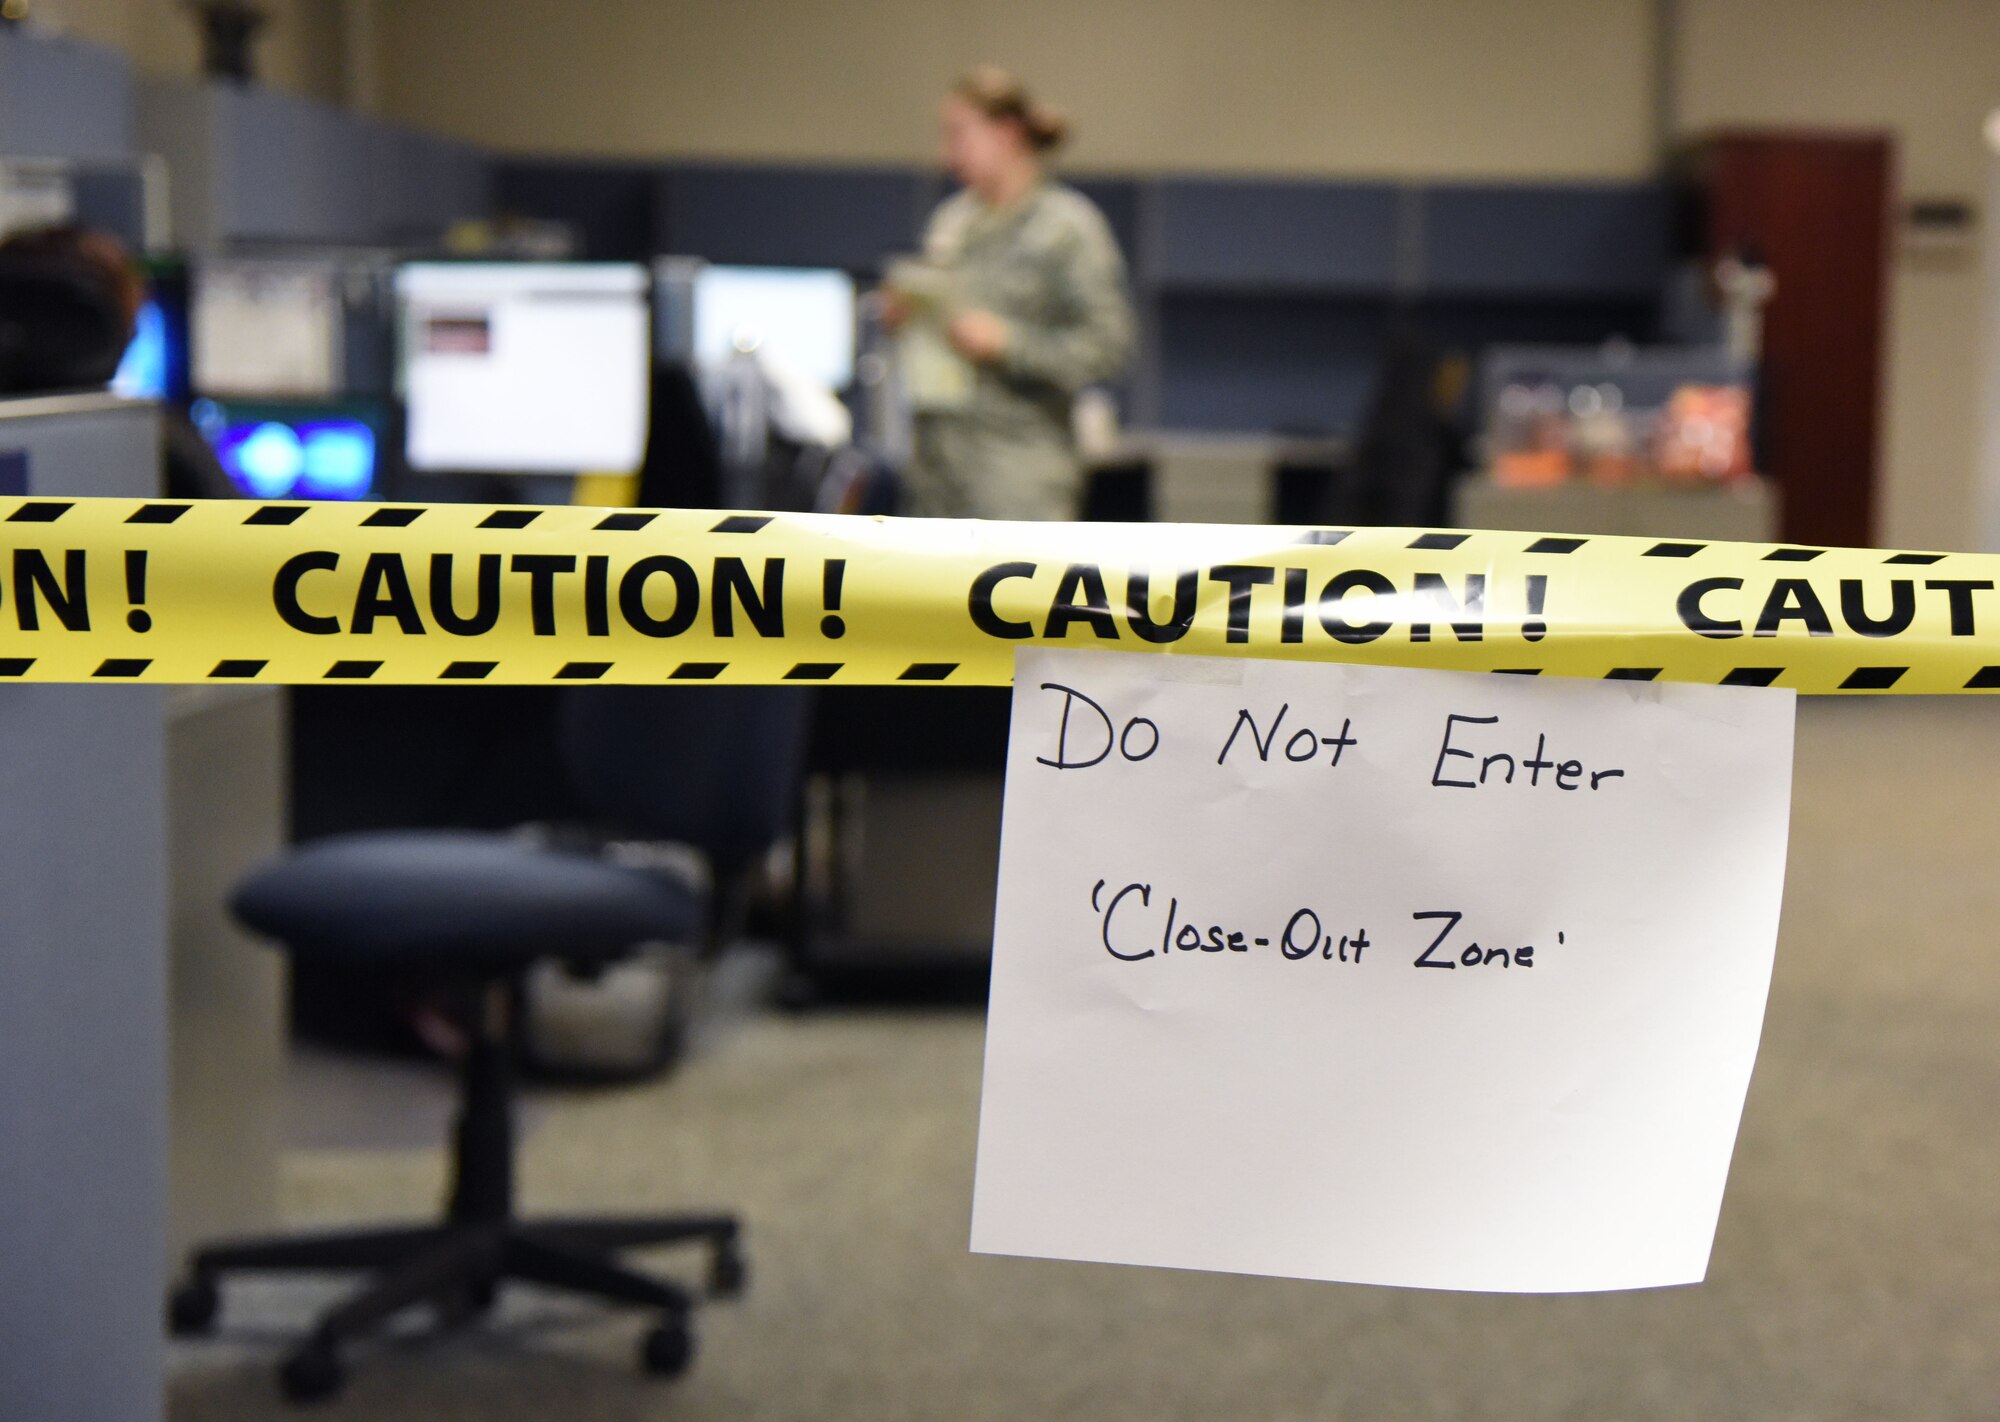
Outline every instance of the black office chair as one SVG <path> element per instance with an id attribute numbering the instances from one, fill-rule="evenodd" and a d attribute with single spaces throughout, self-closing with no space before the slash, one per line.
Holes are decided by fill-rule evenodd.
<path id="1" fill-rule="evenodd" d="M 649 389 L 648 434 L 636 492 L 636 504 L 648 508 L 713 508 L 721 505 L 723 476 L 721 449 L 693 371 L 684 361 L 655 361 Z"/>
<path id="2" fill-rule="evenodd" d="M 176 1334 L 205 1331 L 218 1314 L 220 1276 L 237 1271 L 364 1270 L 376 1275 L 360 1292 L 328 1313 L 281 1369 L 282 1389 L 297 1402 L 331 1395 L 344 1381 L 341 1349 L 413 1305 L 428 1304 L 449 1324 L 488 1310 L 503 1282 L 518 1280 L 659 1310 L 659 1322 L 644 1335 L 641 1364 L 657 1376 L 680 1374 L 693 1358 L 692 1296 L 682 1288 L 622 1266 L 611 1257 L 619 1249 L 684 1241 L 705 1242 L 711 1251 L 708 1292 L 725 1298 L 741 1290 L 745 1275 L 738 1220 L 724 1214 L 523 1222 L 514 1211 L 511 1061 L 518 980 L 530 964 L 553 958 L 590 971 L 654 940 L 687 940 L 734 913 L 756 862 L 787 828 L 796 803 L 807 711 L 800 688 L 608 688 L 568 692 L 560 727 L 565 757 L 581 796 L 619 832 L 697 845 L 714 865 L 717 890 L 709 899 L 675 879 L 580 852 L 559 852 L 504 835 L 454 831 L 392 831 L 338 836 L 310 843 L 260 868 L 239 887 L 232 907 L 244 923 L 282 942 L 301 960 L 424 966 L 471 989 L 447 1210 L 439 1223 L 218 1244 L 194 1251 L 188 1278 L 169 1299 L 169 1322 Z"/>
<path id="3" fill-rule="evenodd" d="M 1280 468 L 1274 521 L 1284 524 L 1437 527 L 1447 519 L 1448 480 L 1459 460 L 1457 433 L 1439 395 L 1441 356 L 1431 342 L 1414 326 L 1404 321 L 1391 331 L 1357 432 L 1352 457 L 1343 468 Z"/>

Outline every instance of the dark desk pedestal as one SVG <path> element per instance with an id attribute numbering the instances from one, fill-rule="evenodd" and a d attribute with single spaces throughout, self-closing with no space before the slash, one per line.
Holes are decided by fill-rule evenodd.
<path id="1" fill-rule="evenodd" d="M 800 845 L 807 905 L 795 959 L 805 983 L 835 992 L 983 991 L 990 955 L 1010 693 L 1008 688 L 823 688 L 817 706 Z"/>

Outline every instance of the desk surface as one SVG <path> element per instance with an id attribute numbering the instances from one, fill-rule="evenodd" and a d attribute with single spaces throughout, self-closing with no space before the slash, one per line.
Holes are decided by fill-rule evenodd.
<path id="1" fill-rule="evenodd" d="M 1459 480 L 1452 492 L 1451 518 L 1455 527 L 1531 532 L 1610 535 L 1710 541 L 1772 542 L 1778 538 L 1779 497 L 1775 486 L 1762 478 L 1731 485 L 1690 488 L 1656 484 L 1606 488 L 1579 481 L 1545 488 L 1509 488 L 1498 485 L 1482 474 Z"/>
<path id="2" fill-rule="evenodd" d="M 1095 468 L 1106 469 L 1138 463 L 1149 467 L 1152 517 L 1161 522 L 1265 525 L 1277 520 L 1277 471 L 1282 467 L 1308 466 L 1335 470 L 1346 463 L 1351 443 L 1342 437 L 1168 430 L 1134 430 L 1123 433 L 1114 448 L 1086 461 Z"/>
<path id="3" fill-rule="evenodd" d="M 1179 457 L 1212 460 L 1221 468 L 1252 474 L 1279 464 L 1344 463 L 1351 451 L 1351 441 L 1344 436 L 1135 428 L 1121 432 L 1111 449 L 1085 456 L 1093 468 Z"/>

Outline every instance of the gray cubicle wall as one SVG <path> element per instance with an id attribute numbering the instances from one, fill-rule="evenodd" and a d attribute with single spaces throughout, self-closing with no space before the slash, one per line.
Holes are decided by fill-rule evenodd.
<path id="1" fill-rule="evenodd" d="M 0 1416 L 47 1422 L 148 1422 L 162 1413 L 167 1099 L 167 973 L 164 690 L 158 687 L 0 684 L 0 970 Z M 11 473 L 7 491 L 54 499 L 80 495 L 150 496 L 157 491 L 159 436 L 154 407 L 102 395 L 0 401 L 0 461 Z M 61 523 L 47 524 L 52 544 L 62 547 Z"/>
<path id="2" fill-rule="evenodd" d="M 1400 191 L 1391 184 L 1164 177 L 1154 181 L 1149 214 L 1152 239 L 1141 246 L 1141 271 L 1152 285 L 1172 291 L 1331 295 L 1387 293 L 1396 286 Z"/>
<path id="3" fill-rule="evenodd" d="M 579 257 L 604 261 L 644 261 L 670 252 L 657 210 L 662 200 L 662 175 L 655 167 L 618 160 L 507 159 L 496 165 L 494 203 L 500 214 L 561 221 L 579 236 Z"/>
<path id="4" fill-rule="evenodd" d="M 378 230 L 368 126 L 360 116 L 323 104 L 238 85 L 213 83 L 202 86 L 208 99 L 212 141 L 216 144 L 216 234 L 223 240 L 307 243 L 364 243 Z"/>
<path id="5" fill-rule="evenodd" d="M 1396 328 L 1406 328 L 1440 347 L 1475 350 L 1492 341 L 1647 339 L 1668 261 L 1668 208 L 1659 184 L 1380 184 L 1165 178 L 1152 185 L 1151 228 L 1141 246 L 1140 299 L 1150 306 L 1157 348 L 1156 410 L 1178 423 L 1228 430 L 1351 431 L 1362 416 L 1383 351 Z"/>
<path id="6" fill-rule="evenodd" d="M 1418 244 L 1421 253 L 1420 286 L 1439 297 L 1496 296 L 1517 299 L 1539 297 L 1583 299 L 1629 296 L 1657 298 L 1668 261 L 1671 214 L 1665 187 L 1653 184 L 1577 184 L 1549 186 L 1463 184 L 1424 188 Z"/>
<path id="7" fill-rule="evenodd" d="M 22 31 L 0 30 L 0 160 L 29 160 L 36 166 L 49 161 L 61 172 L 78 219 L 116 234 L 137 249 L 148 239 L 145 180 L 135 148 L 135 87 L 127 64 L 116 52 L 91 44 Z"/>
<path id="8" fill-rule="evenodd" d="M 749 265 L 838 267 L 863 275 L 880 272 L 885 256 L 913 250 L 924 217 L 939 195 L 939 184 L 928 175 L 906 168 L 839 168 L 685 165 L 661 173 L 653 215 L 655 248 L 664 253 L 697 255 L 716 262 Z"/>
<path id="9" fill-rule="evenodd" d="M 490 216 L 493 204 L 493 164 L 485 153 L 473 146 L 404 127 L 377 123 L 367 129 L 375 179 L 375 241 L 388 243 L 433 241 L 455 221 Z"/>
<path id="10" fill-rule="evenodd" d="M 1166 176 L 1149 183 L 1134 286 L 1150 320 L 1156 373 L 1146 421 L 1217 430 L 1349 430 L 1357 421 L 1387 333 L 1389 303 L 1402 281 L 1401 239 L 1405 201 L 1395 185 Z"/>
<path id="11" fill-rule="evenodd" d="M 24 31 L 0 30 L 0 155 L 71 159 L 104 162 L 129 160 L 133 154 L 135 86 L 128 64 L 115 51 L 83 42 Z"/>
<path id="12" fill-rule="evenodd" d="M 489 215 L 493 165 L 484 153 L 474 147 L 369 118 L 344 108 L 252 87 L 221 82 L 150 78 L 139 84 L 138 145 L 163 156 L 168 168 L 176 246 L 201 250 L 247 245 L 432 244 L 452 221 Z"/>

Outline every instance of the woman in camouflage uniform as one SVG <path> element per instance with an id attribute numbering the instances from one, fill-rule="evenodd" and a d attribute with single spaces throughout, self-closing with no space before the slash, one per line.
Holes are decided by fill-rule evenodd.
<path id="1" fill-rule="evenodd" d="M 956 85 L 943 108 L 945 157 L 963 188 L 934 212 L 924 239 L 925 262 L 947 274 L 953 295 L 943 332 L 971 368 L 969 388 L 948 404 L 917 410 L 911 466 L 906 473 L 905 513 L 926 516 L 1056 520 L 1075 517 L 1083 473 L 1071 425 L 1072 402 L 1082 387 L 1114 377 L 1129 355 L 1133 331 L 1123 263 L 1103 216 L 1087 197 L 1045 176 L 1041 160 L 1067 136 L 1062 117 L 1031 99 L 1018 81 L 997 69 L 981 68 Z M 892 323 L 908 316 L 909 302 L 891 291 L 887 309 Z"/>

